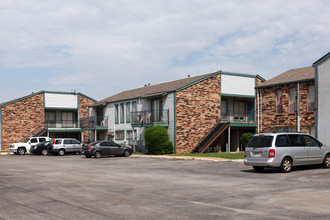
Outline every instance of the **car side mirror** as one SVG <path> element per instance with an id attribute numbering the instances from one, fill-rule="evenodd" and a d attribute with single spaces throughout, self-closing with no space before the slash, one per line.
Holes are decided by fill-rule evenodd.
<path id="1" fill-rule="evenodd" d="M 324 145 L 321 143 L 319 143 L 319 147 L 322 147 Z"/>

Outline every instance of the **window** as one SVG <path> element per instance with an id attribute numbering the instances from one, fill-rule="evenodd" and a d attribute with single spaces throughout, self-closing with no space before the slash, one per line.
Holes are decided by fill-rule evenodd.
<path id="1" fill-rule="evenodd" d="M 246 114 L 245 113 L 246 108 L 245 107 L 245 102 L 241 101 L 236 101 L 238 102 L 234 102 L 234 119 L 237 120 L 244 120 Z"/>
<path id="2" fill-rule="evenodd" d="M 37 138 L 31 138 L 30 141 L 30 143 L 38 143 L 38 142 Z"/>
<path id="3" fill-rule="evenodd" d="M 124 140 L 125 138 L 125 134 L 123 130 L 121 131 L 117 131 L 115 132 L 116 140 Z"/>
<path id="4" fill-rule="evenodd" d="M 152 100 L 152 120 L 155 122 L 160 122 L 161 120 L 163 104 L 163 100 L 159 99 L 154 99 L 156 100 Z"/>
<path id="5" fill-rule="evenodd" d="M 46 138 L 39 138 L 39 142 L 45 142 L 46 140 Z"/>
<path id="6" fill-rule="evenodd" d="M 72 144 L 72 141 L 70 140 L 64 140 L 63 144 Z"/>
<path id="7" fill-rule="evenodd" d="M 303 142 L 302 137 L 299 135 L 288 135 L 290 142 L 290 146 L 305 146 Z"/>
<path id="8" fill-rule="evenodd" d="M 253 136 L 247 145 L 247 147 L 257 147 L 255 148 L 262 147 L 270 147 L 272 146 L 273 136 L 267 136 L 261 135 L 259 136 Z"/>
<path id="9" fill-rule="evenodd" d="M 278 147 L 281 147 L 290 146 L 289 141 L 287 135 L 278 135 L 276 141 L 275 145 Z"/>
<path id="10" fill-rule="evenodd" d="M 224 120 L 228 115 L 228 100 L 221 100 L 221 116 Z"/>
<path id="11" fill-rule="evenodd" d="M 132 123 L 137 122 L 137 105 L 136 101 L 133 101 L 132 104 L 132 114 L 133 112 L 132 117 L 132 122 L 134 122 Z"/>
<path id="12" fill-rule="evenodd" d="M 295 113 L 296 98 L 295 93 L 295 88 L 290 88 L 289 93 L 289 113 Z"/>
<path id="13" fill-rule="evenodd" d="M 277 130 L 277 132 L 296 132 L 296 127 L 279 127 L 275 130 Z"/>
<path id="14" fill-rule="evenodd" d="M 73 127 L 73 112 L 62 112 L 62 126 L 65 127 Z"/>
<path id="15" fill-rule="evenodd" d="M 119 108 L 117 103 L 115 106 L 115 124 L 118 124 L 119 122 Z"/>
<path id="16" fill-rule="evenodd" d="M 120 123 L 124 123 L 124 103 L 121 103 L 120 106 Z"/>
<path id="17" fill-rule="evenodd" d="M 72 144 L 80 144 L 80 142 L 74 139 L 70 140 L 72 141 Z"/>
<path id="18" fill-rule="evenodd" d="M 126 123 L 130 123 L 130 102 L 127 102 L 126 105 Z"/>
<path id="19" fill-rule="evenodd" d="M 314 111 L 315 109 L 315 85 L 309 85 L 308 88 L 308 111 Z"/>
<path id="20" fill-rule="evenodd" d="M 277 103 L 275 104 L 277 104 L 276 107 L 276 113 L 279 114 L 283 113 L 283 101 L 282 90 L 280 89 L 278 90 L 276 90 Z"/>
<path id="21" fill-rule="evenodd" d="M 102 142 L 101 141 L 100 146 L 110 146 L 110 143 L 106 141 Z"/>
<path id="22" fill-rule="evenodd" d="M 320 146 L 320 143 L 316 140 L 313 138 L 309 136 L 304 135 L 304 138 L 307 146 Z"/>
<path id="23" fill-rule="evenodd" d="M 45 112 L 45 120 L 46 124 L 50 127 L 55 127 L 56 123 L 56 112 Z"/>
<path id="24" fill-rule="evenodd" d="M 127 139 L 133 139 L 133 136 L 135 140 L 137 138 L 136 135 L 136 130 L 134 130 L 134 137 L 133 135 L 133 131 L 132 130 L 128 130 L 127 129 L 126 134 Z"/>

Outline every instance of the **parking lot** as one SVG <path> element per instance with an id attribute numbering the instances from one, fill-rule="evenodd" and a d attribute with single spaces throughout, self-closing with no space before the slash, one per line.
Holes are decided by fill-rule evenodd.
<path id="1" fill-rule="evenodd" d="M 0 155 L 0 219 L 174 219 L 330 219 L 330 169 L 326 169 L 319 166 L 311 166 L 295 168 L 291 173 L 284 174 L 275 169 L 268 169 L 263 173 L 255 173 L 251 167 L 244 166 L 242 162 L 222 162 L 191 160 L 174 160 L 131 157 L 127 158 L 119 157 L 112 157 L 97 159 L 92 158 L 86 159 L 83 155 L 45 156 L 26 155 L 22 156 L 10 155 Z"/>

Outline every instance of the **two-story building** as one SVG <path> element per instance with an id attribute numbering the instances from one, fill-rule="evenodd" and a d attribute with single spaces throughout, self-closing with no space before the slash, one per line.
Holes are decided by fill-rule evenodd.
<path id="1" fill-rule="evenodd" d="M 87 143 L 89 135 L 88 130 L 81 129 L 80 122 L 80 118 L 85 118 L 89 116 L 88 107 L 95 102 L 95 100 L 81 93 L 71 92 L 60 92 L 40 91 L 20 98 L 3 103 L 0 103 L 0 150 L 6 150 L 11 143 L 21 142 L 32 136 L 48 136 L 52 138 L 63 137 L 68 137 L 75 138 Z"/>
<path id="2" fill-rule="evenodd" d="M 144 144 L 144 130 L 151 126 L 162 126 L 166 128 L 174 145 L 175 153 L 204 152 L 211 146 L 214 151 L 236 151 L 240 149 L 239 136 L 246 131 L 255 131 L 256 126 L 255 119 L 255 86 L 264 81 L 260 76 L 256 75 L 232 73 L 219 71 L 216 72 L 154 85 L 146 85 L 140 88 L 125 91 L 97 102 L 91 105 L 90 118 L 96 118 L 99 123 L 89 127 L 91 140 L 98 140 L 111 138 L 120 143 L 134 144 L 141 149 Z M 108 124 L 107 130 L 102 124 Z"/>
<path id="3" fill-rule="evenodd" d="M 316 112 L 316 118 L 315 122 L 316 126 L 316 137 L 322 142 L 328 145 L 330 144 L 330 137 L 329 133 L 330 129 L 330 117 L 329 113 L 330 105 L 330 97 L 329 99 L 330 91 L 330 52 L 329 52 L 314 63 L 313 65 L 315 69 L 315 73 L 316 97 L 316 101 L 317 105 Z"/>
<path id="4" fill-rule="evenodd" d="M 303 67 L 305 68 L 291 69 L 267 81 L 262 83 L 256 87 L 257 95 L 257 107 L 256 111 L 257 119 L 257 132 L 268 132 L 291 131 L 295 131 L 307 133 L 315 136 L 315 119 L 316 99 L 315 76 L 313 67 Z"/>

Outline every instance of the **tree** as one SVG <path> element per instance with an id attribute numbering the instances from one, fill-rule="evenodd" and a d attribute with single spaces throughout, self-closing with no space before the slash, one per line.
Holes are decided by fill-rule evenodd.
<path id="1" fill-rule="evenodd" d="M 244 149 L 254 134 L 255 133 L 249 132 L 244 133 L 241 137 L 240 140 L 243 146 L 243 150 Z"/>
<path id="2" fill-rule="evenodd" d="M 167 131 L 164 127 L 157 126 L 155 127 L 150 127 L 146 129 L 144 133 L 145 141 L 147 149 L 147 153 L 150 154 L 160 155 L 163 154 L 172 154 L 173 152 L 173 145 L 171 141 L 169 141 L 169 135 Z"/>

